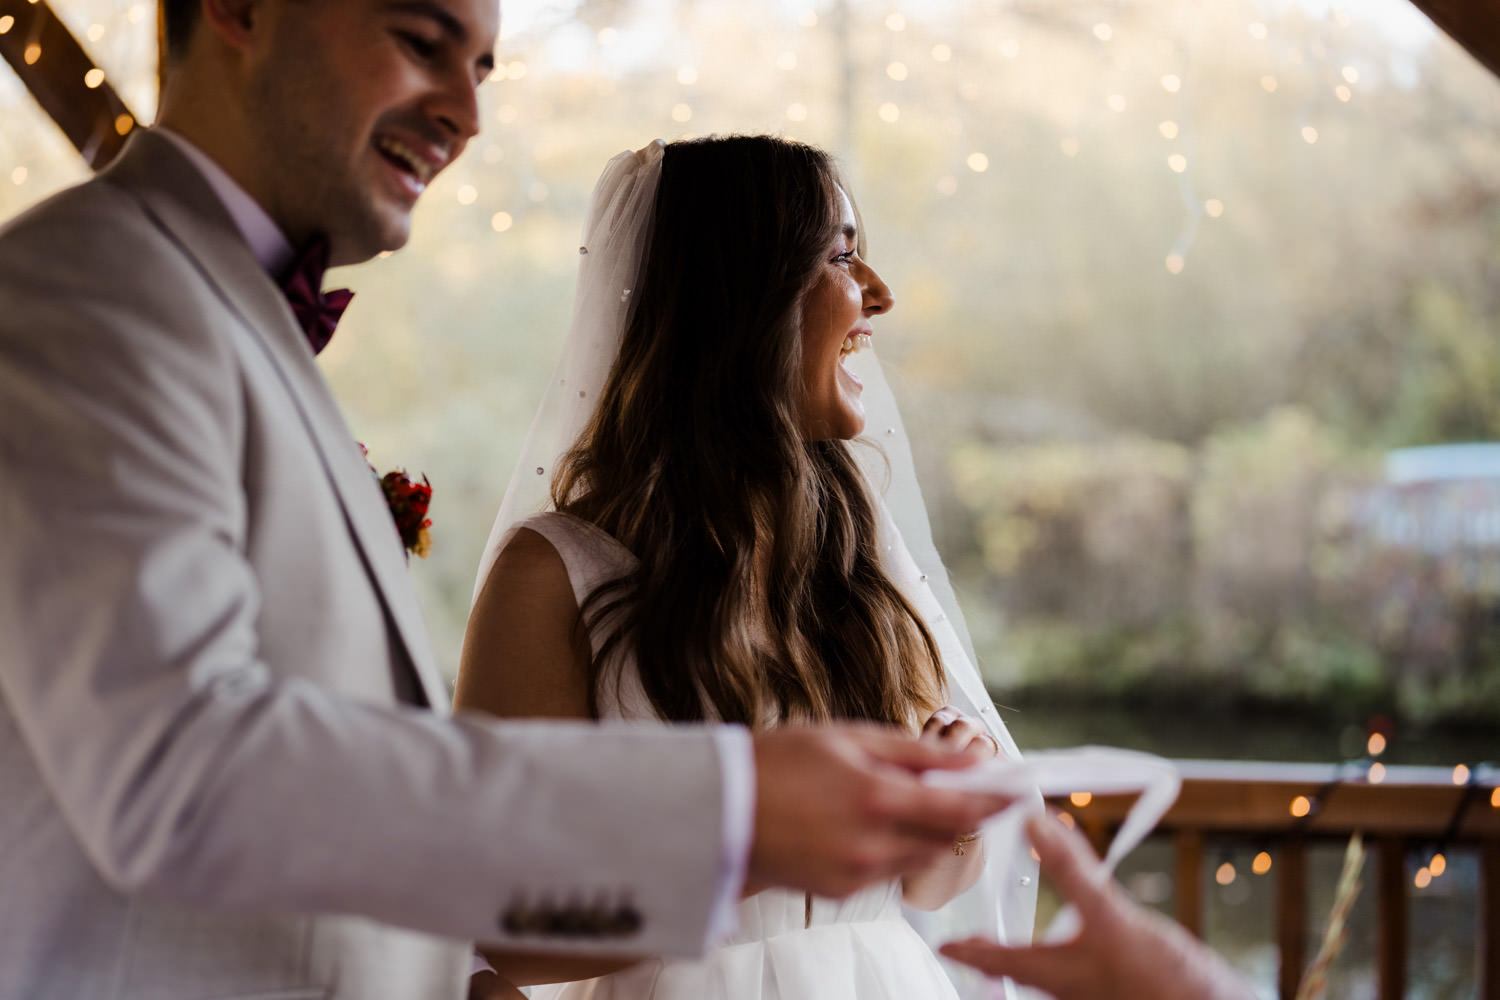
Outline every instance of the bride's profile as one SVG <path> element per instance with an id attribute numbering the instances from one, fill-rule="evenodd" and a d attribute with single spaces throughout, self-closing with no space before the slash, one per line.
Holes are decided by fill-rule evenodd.
<path id="1" fill-rule="evenodd" d="M 502 716 L 732 722 L 755 728 L 839 719 L 871 720 L 953 747 L 979 742 L 1008 757 L 1020 756 L 983 690 L 927 524 L 894 404 L 876 365 L 857 376 L 850 359 L 871 346 L 875 320 L 893 308 L 893 295 L 866 259 L 861 221 L 828 155 L 806 144 L 762 135 L 653 144 L 611 160 L 595 191 L 585 232 L 573 326 L 491 535 L 464 644 L 454 707 Z M 1035 870 L 1023 851 L 996 858 L 976 832 L 921 874 L 834 900 L 747 885 L 732 934 L 703 959 L 638 961 L 486 952 L 501 977 L 542 997 L 724 1000 L 957 996 L 953 985 L 902 909 L 937 910 L 961 895 L 974 919 L 960 928 L 1029 942 Z"/>

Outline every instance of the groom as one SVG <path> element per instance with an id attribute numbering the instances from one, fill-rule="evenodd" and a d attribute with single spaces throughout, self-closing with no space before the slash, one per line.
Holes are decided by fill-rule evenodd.
<path id="1" fill-rule="evenodd" d="M 158 128 L 136 136 L 108 172 L 35 208 L 0 231 L 0 676 L 0 998 L 259 996 L 423 1000 L 463 995 L 469 940 L 534 949 L 693 954 L 727 931 L 739 892 L 773 884 L 836 895 L 925 864 L 1002 803 L 924 788 L 915 771 L 973 762 L 868 728 L 791 729 L 753 738 L 734 728 L 630 729 L 444 718 L 445 698 L 386 506 L 312 357 L 334 317 L 318 296 L 321 263 L 352 264 L 405 243 L 414 201 L 479 128 L 475 89 L 491 70 L 498 15 L 492 0 L 167 0 L 168 71 Z M 295 312 L 277 282 L 303 289 Z"/>

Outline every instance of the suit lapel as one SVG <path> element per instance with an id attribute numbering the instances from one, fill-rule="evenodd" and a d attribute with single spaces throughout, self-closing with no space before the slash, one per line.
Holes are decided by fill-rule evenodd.
<path id="1" fill-rule="evenodd" d="M 280 374 L 320 457 L 376 589 L 414 668 L 428 705 L 446 710 L 446 688 L 432 660 L 430 642 L 418 608 L 403 550 L 382 492 L 359 449 L 284 297 L 260 266 L 209 185 L 167 139 L 146 131 L 137 135 L 103 176 L 136 194 L 155 219 L 192 258 L 238 320 L 244 325 Z"/>

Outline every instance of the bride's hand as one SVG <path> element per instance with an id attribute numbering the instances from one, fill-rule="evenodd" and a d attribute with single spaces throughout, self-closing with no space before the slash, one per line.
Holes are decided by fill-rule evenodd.
<path id="1" fill-rule="evenodd" d="M 966 750 L 983 751 L 994 756 L 1003 757 L 1003 753 L 997 741 L 991 736 L 980 722 L 951 706 L 945 706 L 936 711 L 924 724 L 919 736 L 920 740 L 941 748 L 957 752 Z"/>

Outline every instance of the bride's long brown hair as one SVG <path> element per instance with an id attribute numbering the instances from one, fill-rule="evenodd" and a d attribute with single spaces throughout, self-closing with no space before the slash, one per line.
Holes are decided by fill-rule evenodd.
<path id="1" fill-rule="evenodd" d="M 645 261 L 619 355 L 592 418 L 558 470 L 551 489 L 556 507 L 602 527 L 639 558 L 635 572 L 600 586 L 583 601 L 583 621 L 591 628 L 609 622 L 602 650 L 593 660 L 589 689 L 597 695 L 605 666 L 622 647 L 634 652 L 645 693 L 661 718 L 693 722 L 711 716 L 756 727 L 779 720 L 871 719 L 908 726 L 941 703 L 942 671 L 935 643 L 920 619 L 880 567 L 874 509 L 846 441 L 804 441 L 799 430 L 802 351 L 801 306 L 838 227 L 836 170 L 824 152 L 803 144 L 765 136 L 734 136 L 678 142 L 666 147 Z"/>

